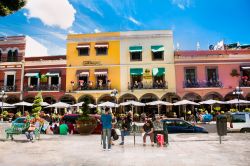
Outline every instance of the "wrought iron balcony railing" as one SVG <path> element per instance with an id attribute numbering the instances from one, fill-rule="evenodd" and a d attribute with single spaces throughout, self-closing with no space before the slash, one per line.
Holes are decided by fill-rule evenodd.
<path id="1" fill-rule="evenodd" d="M 168 89 L 168 87 L 166 83 L 167 82 L 159 83 L 142 83 L 140 82 L 136 84 L 130 84 L 129 82 L 128 88 L 129 90 L 140 89 Z"/>
<path id="2" fill-rule="evenodd" d="M 250 87 L 250 80 L 246 79 L 241 79 L 239 82 L 239 86 L 242 87 Z"/>
<path id="3" fill-rule="evenodd" d="M 16 86 L 1 86 L 1 90 L 4 90 L 6 92 L 16 92 Z"/>
<path id="4" fill-rule="evenodd" d="M 95 86 L 87 84 L 85 84 L 81 86 L 80 85 L 78 86 L 73 86 L 73 91 L 77 91 L 92 90 L 111 90 L 111 86 L 109 86 L 105 84 L 104 84 L 100 86 L 99 85 Z"/>
<path id="5" fill-rule="evenodd" d="M 188 81 L 184 81 L 183 86 L 185 88 L 208 88 L 219 87 L 223 87 L 223 85 L 221 81 L 200 81 L 194 82 Z"/>
<path id="6" fill-rule="evenodd" d="M 57 84 L 59 85 L 42 85 L 42 84 L 38 86 L 34 85 L 27 86 L 24 88 L 26 92 L 27 91 L 60 91 L 61 89 L 61 85 Z"/>

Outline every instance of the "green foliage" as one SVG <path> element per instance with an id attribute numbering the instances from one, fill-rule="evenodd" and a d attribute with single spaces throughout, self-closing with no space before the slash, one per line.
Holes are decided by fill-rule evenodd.
<path id="1" fill-rule="evenodd" d="M 246 112 L 250 112 L 250 108 L 245 108 L 244 112 L 245 111 Z"/>
<path id="2" fill-rule="evenodd" d="M 217 106 L 219 107 L 216 107 L 212 108 L 216 111 L 220 111 L 221 109 L 221 107 Z"/>
<path id="3" fill-rule="evenodd" d="M 41 104 L 39 103 L 43 102 L 42 96 L 40 91 L 35 97 L 33 106 L 32 107 L 32 112 L 35 117 L 39 116 L 40 112 L 42 109 Z"/>
<path id="4" fill-rule="evenodd" d="M 21 111 L 19 111 L 14 115 L 17 117 L 21 117 Z"/>
<path id="5" fill-rule="evenodd" d="M 236 75 L 236 77 L 240 75 L 241 74 L 239 74 L 237 69 L 232 69 L 232 72 L 229 74 L 233 77 L 235 77 Z"/>
<path id="6" fill-rule="evenodd" d="M 231 108 L 230 111 L 231 112 L 238 112 L 238 109 Z"/>
<path id="7" fill-rule="evenodd" d="M 26 0 L 1 0 L 0 3 L 0 16 L 6 16 L 13 13 L 17 11 L 23 7 L 25 6 L 26 2 Z"/>
<path id="8" fill-rule="evenodd" d="M 44 74 L 42 74 L 40 78 L 40 82 L 44 83 L 48 81 L 48 77 Z"/>
<path id="9" fill-rule="evenodd" d="M 84 97 L 83 100 L 84 104 L 83 102 L 81 111 L 82 112 L 79 118 L 77 119 L 80 120 L 87 120 L 91 119 L 88 114 L 90 113 L 89 108 L 89 106 L 87 105 L 89 105 L 91 101 L 89 97 Z"/>
<path id="10" fill-rule="evenodd" d="M 1 115 L 4 117 L 2 118 L 6 118 L 8 115 L 9 114 L 8 111 L 3 111 Z"/>

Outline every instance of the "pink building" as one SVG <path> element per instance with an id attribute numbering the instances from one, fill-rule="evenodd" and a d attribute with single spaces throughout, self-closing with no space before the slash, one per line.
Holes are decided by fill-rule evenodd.
<path id="1" fill-rule="evenodd" d="M 250 100 L 250 50 L 248 49 L 246 50 L 213 50 L 191 51 L 176 51 L 175 54 L 176 85 L 176 92 L 178 96 L 182 99 L 187 99 L 197 101 L 211 99 L 229 100 L 238 97 L 232 93 L 238 85 L 243 91 L 243 95 L 239 98 Z"/>

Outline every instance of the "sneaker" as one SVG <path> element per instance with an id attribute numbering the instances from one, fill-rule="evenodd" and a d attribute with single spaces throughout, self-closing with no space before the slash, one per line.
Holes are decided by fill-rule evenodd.
<path id="1" fill-rule="evenodd" d="M 111 149 L 108 149 L 108 151 L 111 151 Z"/>
<path id="2" fill-rule="evenodd" d="M 124 145 L 124 142 L 122 142 L 118 145 Z"/>

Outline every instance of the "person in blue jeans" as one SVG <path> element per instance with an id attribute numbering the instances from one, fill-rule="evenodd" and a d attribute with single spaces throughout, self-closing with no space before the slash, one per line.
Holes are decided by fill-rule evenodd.
<path id="1" fill-rule="evenodd" d="M 125 118 L 123 117 L 122 116 L 121 129 L 121 137 L 122 141 L 121 141 L 120 145 L 124 145 L 124 137 L 130 134 L 131 124 L 132 121 L 130 117 L 129 116 Z"/>
<path id="2" fill-rule="evenodd" d="M 106 144 L 108 144 L 108 150 L 111 150 L 111 135 L 112 121 L 112 117 L 109 113 L 109 111 L 110 110 L 106 109 L 104 114 L 101 115 L 102 129 L 102 134 L 103 146 L 103 150 L 106 150 Z"/>

